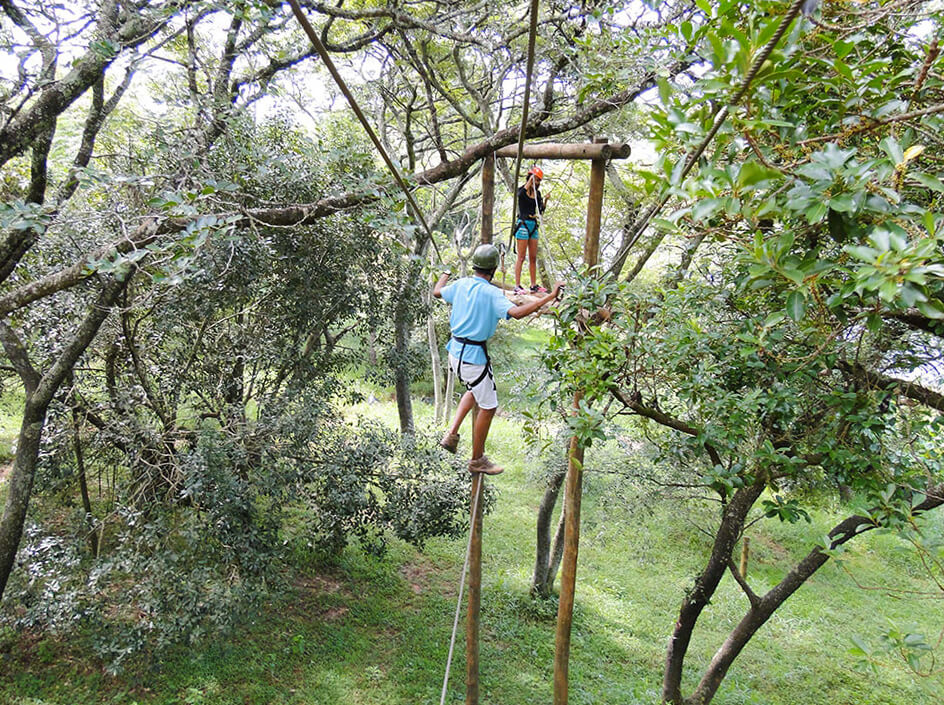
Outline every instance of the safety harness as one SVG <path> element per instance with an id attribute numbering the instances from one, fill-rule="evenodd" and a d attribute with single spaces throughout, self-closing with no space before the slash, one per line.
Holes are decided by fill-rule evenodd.
<path id="1" fill-rule="evenodd" d="M 529 237 L 533 236 L 538 229 L 538 223 L 535 217 L 532 216 L 518 217 L 514 231 L 515 236 L 517 239 L 517 234 L 522 227 L 524 227 Z"/>
<path id="2" fill-rule="evenodd" d="M 456 373 L 458 377 L 466 386 L 470 391 L 487 377 L 491 379 L 494 389 L 497 389 L 492 372 L 492 368 L 490 358 L 487 347 L 486 341 L 479 341 L 453 335 L 453 339 L 462 344 L 458 358 Z M 463 381 L 461 374 L 461 369 L 464 353 L 467 345 L 472 345 L 481 347 L 486 359 L 486 363 L 481 374 L 471 383 Z"/>

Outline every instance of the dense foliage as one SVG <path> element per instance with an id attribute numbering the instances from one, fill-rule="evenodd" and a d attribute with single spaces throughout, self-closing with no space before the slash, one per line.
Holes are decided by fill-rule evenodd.
<path id="1" fill-rule="evenodd" d="M 22 387 L 22 420 L 0 530 L 0 587 L 4 620 L 21 627 L 87 634 L 113 668 L 133 654 L 226 629 L 271 590 L 291 561 L 329 560 L 351 542 L 374 553 L 392 536 L 416 543 L 461 531 L 465 479 L 414 426 L 409 388 L 439 351 L 420 330 L 433 231 L 448 263 L 465 261 L 478 232 L 473 178 L 483 157 L 518 139 L 527 45 L 518 7 L 458 2 L 400 5 L 304 3 L 396 162 L 410 174 L 432 229 L 413 223 L 355 120 L 337 107 L 288 8 L 260 0 L 46 4 L 0 2 L 0 42 L 10 65 L 0 66 L 0 329 L 3 388 Z M 541 15 L 529 138 L 583 141 L 596 129 L 642 133 L 659 155 L 654 164 L 611 175 L 603 267 L 571 280 L 542 372 L 517 375 L 584 448 L 619 434 L 625 453 L 605 464 L 717 502 L 706 562 L 682 602 L 665 666 L 662 699 L 674 703 L 708 703 L 746 642 L 816 570 L 864 530 L 896 531 L 940 562 L 921 534 L 921 514 L 942 504 L 940 356 L 944 316 L 944 176 L 939 155 L 944 89 L 938 43 L 941 8 L 914 0 L 836 4 L 696 2 L 546 4 Z M 804 521 L 837 492 L 856 499 L 841 522 L 764 595 L 733 565 L 732 554 L 755 520 Z M 727 571 L 739 583 L 750 605 L 689 696 L 682 693 L 683 661 L 698 620 Z M 561 188 L 549 221 L 561 231 L 548 260 L 578 270 L 583 192 Z M 365 390 L 393 384 L 401 434 L 360 421 L 349 412 Z M 538 542 L 547 535 L 563 473 L 559 458 L 550 460 Z M 534 592 L 549 595 L 560 553 L 538 555 Z M 511 161 L 499 160 L 496 172 L 509 194 L 515 187 Z M 580 166 L 559 179 L 568 188 L 586 176 Z M 524 425 L 538 430 L 542 414 L 531 408 Z"/>

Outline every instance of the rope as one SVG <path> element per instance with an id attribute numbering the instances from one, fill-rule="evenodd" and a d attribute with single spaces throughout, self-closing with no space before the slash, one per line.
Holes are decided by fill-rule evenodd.
<path id="1" fill-rule="evenodd" d="M 731 107 L 737 105 L 747 92 L 760 69 L 800 11 L 806 0 L 794 0 L 793 4 L 788 8 L 775 33 L 756 57 L 735 94 L 728 103 L 715 112 L 711 129 L 696 149 L 688 158 L 679 178 L 680 185 L 705 151 L 729 115 Z M 638 218 L 632 227 L 632 236 L 627 239 L 626 245 L 617 252 L 609 273 L 614 275 L 620 271 L 630 250 L 651 220 L 664 206 L 671 196 L 668 189 L 663 196 Z"/>
<path id="2" fill-rule="evenodd" d="M 524 101 L 521 122 L 519 128 L 519 135 L 513 182 L 514 186 L 512 220 L 512 230 L 509 236 L 509 248 L 511 248 L 517 216 L 517 186 L 519 177 L 529 111 L 530 93 L 534 60 L 537 27 L 538 7 L 539 0 L 531 0 L 529 38 Z M 537 199 L 537 192 L 534 198 Z"/>
<path id="3" fill-rule="evenodd" d="M 435 251 L 440 264 L 444 262 L 431 230 L 422 212 L 416 203 L 407 185 L 381 143 L 337 69 L 326 48 L 319 38 L 298 4 L 298 0 L 288 0 L 293 12 L 339 88 L 362 125 L 403 192 L 415 217 L 422 225 Z"/>
<path id="4" fill-rule="evenodd" d="M 479 474 L 477 490 L 473 498 L 471 521 L 469 537 L 459 588 L 457 603 L 449 649 L 441 697 L 440 705 L 444 705 L 446 697 L 450 671 L 462 601 L 463 592 L 469 563 L 472 539 L 476 523 L 478 500 L 485 477 Z"/>

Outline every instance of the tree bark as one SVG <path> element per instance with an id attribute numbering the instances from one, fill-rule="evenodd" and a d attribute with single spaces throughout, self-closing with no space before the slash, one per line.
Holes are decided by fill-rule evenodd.
<path id="1" fill-rule="evenodd" d="M 93 47 L 84 55 L 71 62 L 71 70 L 57 80 L 44 85 L 34 100 L 0 130 L 0 166 L 29 148 L 42 133 L 48 130 L 55 119 L 95 84 L 118 56 Z M 154 19 L 141 12 L 127 12 L 127 21 L 117 26 L 118 12 L 117 3 L 113 0 L 107 0 L 103 5 L 98 24 L 98 33 L 101 38 L 111 40 L 125 49 L 133 49 L 146 41 L 172 20 L 173 15 L 154 13 Z"/>
<path id="2" fill-rule="evenodd" d="M 16 344 L 6 330 L 3 334 L 3 346 L 23 380 L 26 396 L 16 455 L 8 483 L 8 494 L 0 524 L 0 600 L 3 595 L 13 567 L 28 509 L 38 458 L 42 433 L 48 407 L 64 380 L 93 339 L 125 286 L 124 281 L 110 280 L 106 284 L 71 338 L 49 369 L 39 378 L 26 357 L 24 349 Z"/>
<path id="3" fill-rule="evenodd" d="M 822 547 L 816 546 L 774 587 L 749 609 L 716 653 L 691 697 L 686 700 L 687 705 L 709 705 L 733 662 L 756 632 L 765 624 L 775 611 L 820 568 L 829 560 L 829 555 L 823 552 Z M 877 526 L 866 516 L 849 516 L 829 531 L 830 551 Z M 913 508 L 914 513 L 922 513 L 938 507 L 944 504 L 944 487 L 938 486 L 930 489 L 924 501 Z"/>
<path id="4" fill-rule="evenodd" d="M 81 418 L 77 403 L 73 403 L 72 413 L 73 421 L 73 443 L 82 504 L 89 530 L 88 534 L 89 546 L 94 557 L 99 556 L 98 539 L 94 522 L 94 516 L 91 504 L 87 481 L 87 477 L 81 438 Z"/>
<path id="5" fill-rule="evenodd" d="M 536 526 L 536 553 L 535 562 L 531 585 L 531 595 L 546 598 L 550 596 L 562 552 L 562 542 L 556 539 L 552 545 L 551 532 L 551 525 L 553 514 L 566 474 L 566 469 L 561 469 L 550 478 L 538 510 Z M 557 550 L 556 562 L 552 546 Z M 560 522 L 556 534 L 560 534 L 561 528 Z"/>
<path id="6" fill-rule="evenodd" d="M 684 660 L 695 625 L 701 613 L 708 604 L 726 570 L 736 543 L 741 535 L 747 514 L 763 491 L 765 483 L 758 481 L 751 485 L 737 490 L 724 510 L 708 562 L 692 588 L 683 601 L 676 624 L 668 645 L 664 675 L 662 700 L 666 702 L 681 705 L 685 702 L 682 697 L 681 688 Z"/>
<path id="7" fill-rule="evenodd" d="M 553 541 L 548 571 L 548 595 L 552 591 L 554 582 L 559 570 L 563 556 L 566 524 L 567 507 L 563 506 L 561 511 Z"/>
<path id="8" fill-rule="evenodd" d="M 396 400 L 401 434 L 406 435 L 413 435 L 415 430 L 410 389 L 410 374 L 408 362 L 409 341 L 412 321 L 410 315 L 408 299 L 407 295 L 401 295 L 396 305 L 394 334 L 395 338 L 394 351 L 395 355 L 394 366 Z M 405 292 L 410 290 L 411 286 L 407 285 L 399 289 Z"/>
<path id="9" fill-rule="evenodd" d="M 443 418 L 444 422 L 449 420 L 451 418 L 455 391 L 455 375 L 450 366 L 447 368 L 446 380 Z"/>
<path id="10" fill-rule="evenodd" d="M 434 396 L 434 416 L 437 426 L 442 422 L 444 405 L 443 392 L 443 382 L 442 367 L 440 359 L 439 347 L 433 317 L 431 315 L 427 317 L 427 329 L 430 351 Z"/>

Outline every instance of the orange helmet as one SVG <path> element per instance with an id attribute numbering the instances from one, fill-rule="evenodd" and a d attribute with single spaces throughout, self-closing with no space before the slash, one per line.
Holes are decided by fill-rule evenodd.
<path id="1" fill-rule="evenodd" d="M 536 166 L 535 166 L 528 170 L 528 175 L 534 175 L 537 179 L 542 180 L 544 175 L 542 169 Z"/>

